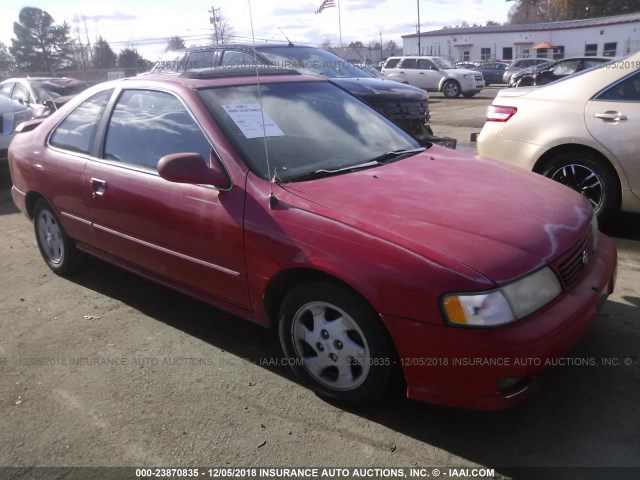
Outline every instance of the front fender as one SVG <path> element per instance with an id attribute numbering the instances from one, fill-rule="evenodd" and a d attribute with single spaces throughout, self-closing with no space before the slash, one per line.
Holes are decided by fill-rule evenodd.
<path id="1" fill-rule="evenodd" d="M 245 221 L 245 238 L 249 292 L 257 322 L 268 323 L 269 317 L 264 308 L 263 299 L 273 278 L 287 270 L 302 269 L 320 272 L 335 278 L 360 293 L 378 313 L 443 325 L 439 309 L 439 299 L 443 292 L 449 291 L 486 289 L 495 288 L 494 283 L 472 269 L 454 261 L 435 260 L 427 258 L 399 245 L 332 218 L 332 212 L 281 188 L 274 187 L 278 201 L 273 210 L 268 207 L 268 183 L 250 174 L 247 179 Z"/>

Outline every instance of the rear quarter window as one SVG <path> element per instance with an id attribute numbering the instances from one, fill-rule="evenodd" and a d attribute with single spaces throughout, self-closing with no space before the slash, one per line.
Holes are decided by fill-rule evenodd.
<path id="1" fill-rule="evenodd" d="M 89 154 L 91 150 L 91 146 L 94 139 L 98 123 L 113 90 L 108 90 L 99 93 L 86 100 L 78 106 L 56 127 L 51 136 L 49 141 L 50 145 L 63 149 L 81 153 Z"/>

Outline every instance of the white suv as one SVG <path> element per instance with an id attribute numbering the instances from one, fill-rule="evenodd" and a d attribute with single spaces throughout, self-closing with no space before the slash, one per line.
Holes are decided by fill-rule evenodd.
<path id="1" fill-rule="evenodd" d="M 441 57 L 421 56 L 402 56 L 400 57 L 389 57 L 381 71 L 384 77 L 424 89 L 428 91 L 435 91 L 442 92 L 447 98 L 456 98 L 461 94 L 465 97 L 471 97 L 480 92 L 485 85 L 482 72 L 464 69 L 457 69 L 447 60 Z"/>

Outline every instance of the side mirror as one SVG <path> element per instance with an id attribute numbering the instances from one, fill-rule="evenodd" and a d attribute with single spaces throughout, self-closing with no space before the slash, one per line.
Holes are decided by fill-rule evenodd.
<path id="1" fill-rule="evenodd" d="M 220 190 L 225 191 L 231 189 L 232 183 L 228 174 L 217 159 L 212 155 L 212 166 L 209 167 L 202 156 L 196 153 L 178 153 L 165 156 L 161 158 L 158 164 L 157 169 L 161 177 L 170 182 L 179 183 L 210 185 Z"/>

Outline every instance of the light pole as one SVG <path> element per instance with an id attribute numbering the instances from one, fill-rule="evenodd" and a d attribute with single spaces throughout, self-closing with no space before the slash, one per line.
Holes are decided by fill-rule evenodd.
<path id="1" fill-rule="evenodd" d="M 417 5 L 418 21 L 417 25 L 418 39 L 418 55 L 421 55 L 421 45 L 420 26 L 420 8 L 419 1 L 421 0 L 417 0 Z"/>

